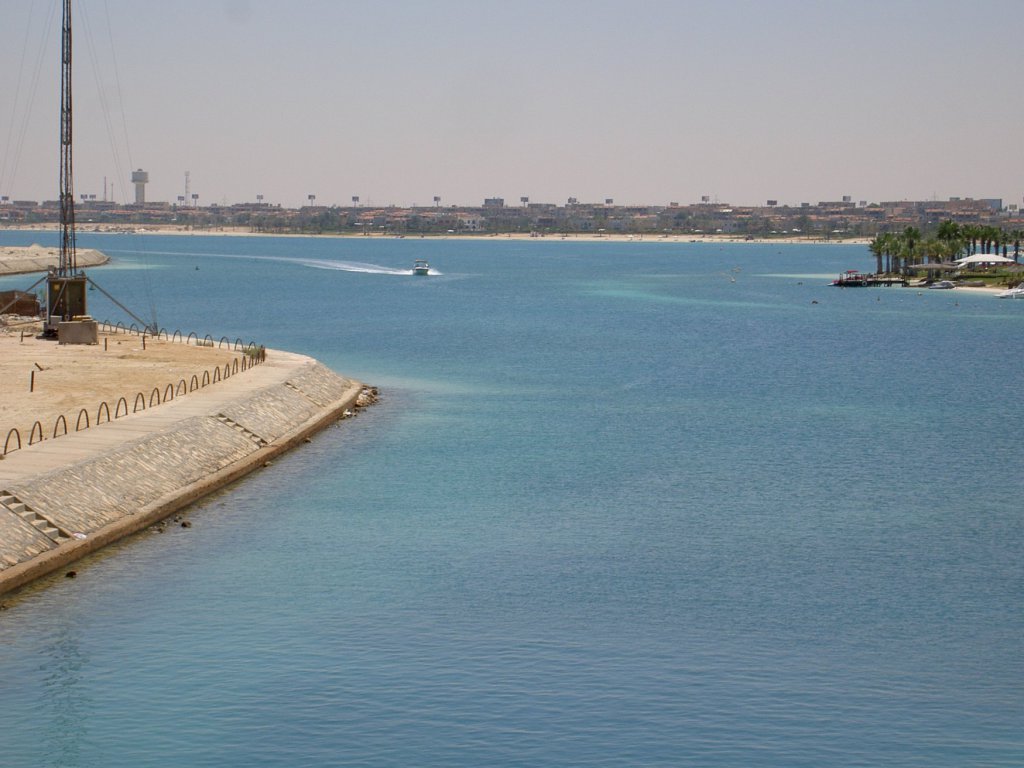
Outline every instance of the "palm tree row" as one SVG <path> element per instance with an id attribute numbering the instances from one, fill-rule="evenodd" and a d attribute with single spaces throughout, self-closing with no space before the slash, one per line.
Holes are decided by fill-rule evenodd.
<path id="1" fill-rule="evenodd" d="M 1019 261 L 1021 243 L 1024 233 L 1020 230 L 1006 231 L 997 227 L 977 225 L 961 225 L 948 220 L 941 223 L 933 237 L 923 238 L 918 228 L 908 227 L 897 233 L 883 233 L 876 236 L 869 245 L 869 249 L 876 259 L 876 272 L 880 274 L 899 272 L 909 266 L 952 261 L 979 253 L 986 254 L 1000 254 L 1007 258 L 1011 247 L 1013 261 Z"/>

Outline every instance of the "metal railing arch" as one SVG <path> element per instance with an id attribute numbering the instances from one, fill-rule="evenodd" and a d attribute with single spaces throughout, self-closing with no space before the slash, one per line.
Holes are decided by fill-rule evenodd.
<path id="1" fill-rule="evenodd" d="M 9 446 L 12 435 L 17 438 L 17 448 L 14 450 L 20 450 L 22 446 L 21 441 L 20 433 L 17 428 L 12 428 L 8 433 L 5 441 L 3 454 L 6 455 L 9 451 Z"/>

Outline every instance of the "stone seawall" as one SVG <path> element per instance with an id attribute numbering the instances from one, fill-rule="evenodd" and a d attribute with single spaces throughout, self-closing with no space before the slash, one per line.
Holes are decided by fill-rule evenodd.
<path id="1" fill-rule="evenodd" d="M 14 590 L 118 539 L 146 527 L 244 475 L 355 408 L 364 385 L 338 375 L 311 358 L 271 351 L 267 357 L 278 364 L 256 366 L 249 386 L 219 389 L 216 397 L 192 397 L 188 407 L 168 405 L 118 423 L 105 424 L 80 435 L 74 434 L 12 455 L 0 464 L 0 594 Z M 70 458 L 66 463 L 43 472 L 33 471 L 33 466 L 52 466 L 53 461 L 33 461 L 32 452 L 44 447 Z M 234 378 L 244 381 L 247 372 Z"/>
<path id="2" fill-rule="evenodd" d="M 57 266 L 59 262 L 59 249 L 34 245 L 26 247 L 18 247 L 10 246 L 0 247 L 0 274 L 24 274 L 38 272 L 45 272 L 51 267 Z M 98 250 L 92 249 L 76 249 L 76 264 L 78 268 L 98 266 L 109 263 L 109 257 Z"/>

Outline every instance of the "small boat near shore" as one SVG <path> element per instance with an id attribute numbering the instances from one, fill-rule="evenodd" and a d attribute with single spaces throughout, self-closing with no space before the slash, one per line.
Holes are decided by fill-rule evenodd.
<path id="1" fill-rule="evenodd" d="M 426 276 L 429 275 L 429 271 L 430 269 L 429 264 L 426 260 L 418 259 L 413 262 L 412 275 Z"/>
<path id="2" fill-rule="evenodd" d="M 941 280 L 943 281 L 938 281 L 928 286 L 930 290 L 931 289 L 938 289 L 942 290 L 949 289 L 953 289 L 956 287 L 954 283 L 950 281 L 946 280 Z"/>
<path id="3" fill-rule="evenodd" d="M 1022 284 L 1002 292 L 996 294 L 996 298 L 1024 299 L 1024 282 Z"/>

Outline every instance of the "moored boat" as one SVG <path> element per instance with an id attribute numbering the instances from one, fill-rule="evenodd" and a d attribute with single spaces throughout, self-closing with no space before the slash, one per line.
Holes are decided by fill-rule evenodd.
<path id="1" fill-rule="evenodd" d="M 941 280 L 929 285 L 929 289 L 952 289 L 956 287 L 954 283 L 950 281 L 946 280 Z"/>
<path id="2" fill-rule="evenodd" d="M 997 298 L 1001 298 L 1024 299 L 1024 283 L 995 295 Z"/>
<path id="3" fill-rule="evenodd" d="M 867 285 L 866 278 L 867 276 L 856 270 L 848 270 L 831 283 L 833 286 L 844 287 L 862 287 Z"/>

